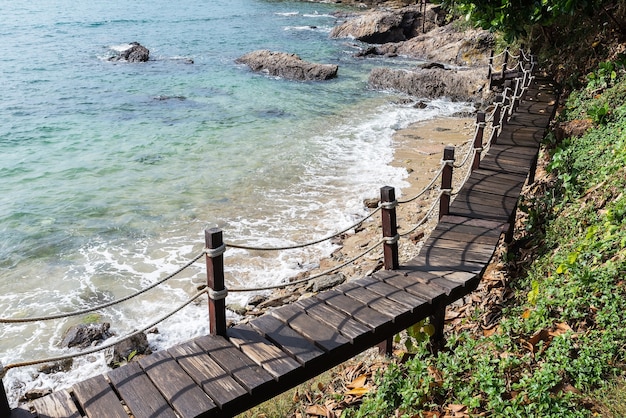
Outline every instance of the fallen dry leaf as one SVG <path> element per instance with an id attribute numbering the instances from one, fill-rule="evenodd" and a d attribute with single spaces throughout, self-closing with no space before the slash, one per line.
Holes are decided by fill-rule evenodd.
<path id="1" fill-rule="evenodd" d="M 347 389 L 352 389 L 361 387 L 365 386 L 368 376 L 369 375 L 363 374 L 353 380 L 353 381 L 346 385 Z"/>
<path id="2" fill-rule="evenodd" d="M 455 413 L 462 412 L 468 408 L 464 405 L 460 404 L 448 404 L 446 408 Z"/>
<path id="3" fill-rule="evenodd" d="M 363 387 L 356 387 L 358 388 L 354 388 L 344 393 L 344 395 L 350 395 L 359 397 L 364 395 L 368 393 L 369 392 L 369 388 Z"/>
<path id="4" fill-rule="evenodd" d="M 328 411 L 325 406 L 316 405 L 312 405 L 307 407 L 305 411 L 307 415 L 326 417 L 328 413 Z"/>

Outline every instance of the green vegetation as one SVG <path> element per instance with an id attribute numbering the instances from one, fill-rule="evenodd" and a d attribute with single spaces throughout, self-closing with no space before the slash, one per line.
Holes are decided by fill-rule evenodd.
<path id="1" fill-rule="evenodd" d="M 600 63 L 586 78 L 585 86 L 570 95 L 560 116 L 560 123 L 564 128 L 582 122 L 586 129 L 580 136 L 547 136 L 544 153 L 548 174 L 535 185 L 535 193 L 525 197 L 520 208 L 526 215 L 525 229 L 519 231 L 502 260 L 509 268 L 508 286 L 514 294 L 504 307 L 502 318 L 495 332 L 477 335 L 468 332 L 449 331 L 445 348 L 433 356 L 424 342 L 414 339 L 414 357 L 404 363 L 391 365 L 377 380 L 378 390 L 364 399 L 360 409 L 344 411 L 343 417 L 438 416 L 460 407 L 468 416 L 521 417 L 562 417 L 623 416 L 626 406 L 622 374 L 626 365 L 626 172 L 626 59 L 619 55 L 615 60 Z"/>
<path id="2" fill-rule="evenodd" d="M 508 41 L 521 37 L 527 36 L 534 27 L 547 27 L 565 18 L 591 16 L 603 13 L 613 2 L 606 0 L 546 0 L 540 1 L 478 0 L 441 0 L 443 6 L 456 11 L 482 28 L 501 32 Z"/>

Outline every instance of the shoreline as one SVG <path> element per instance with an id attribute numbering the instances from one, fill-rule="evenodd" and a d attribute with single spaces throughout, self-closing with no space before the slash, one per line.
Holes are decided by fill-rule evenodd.
<path id="1" fill-rule="evenodd" d="M 475 117 L 438 117 L 430 120 L 416 122 L 394 133 L 392 140 L 394 156 L 391 166 L 405 168 L 408 174 L 406 180 L 409 186 L 395 192 L 398 200 L 412 199 L 427 186 L 440 168 L 444 146 L 452 145 L 457 148 L 457 160 L 465 156 L 468 142 L 475 132 Z M 257 296 L 248 300 L 246 308 L 232 304 L 228 308 L 242 317 L 235 323 L 244 323 L 272 308 L 312 296 L 322 290 L 333 287 L 342 282 L 366 276 L 382 268 L 383 250 L 380 246 L 337 271 L 302 284 L 295 284 L 277 291 L 269 297 Z M 337 248 L 328 256 L 320 259 L 318 267 L 293 277 L 290 281 L 295 282 L 331 269 L 354 258 L 378 242 L 382 237 L 382 228 L 378 214 L 359 225 L 354 232 L 349 232 L 333 241 Z M 439 179 L 433 186 L 433 190 L 407 203 L 399 205 L 396 210 L 399 234 L 405 234 L 421 221 L 438 197 Z M 435 215 L 406 237 L 399 240 L 399 260 L 401 264 L 415 257 L 419 252 L 425 240 L 438 221 L 435 210 Z M 464 178 L 456 173 L 453 187 Z"/>

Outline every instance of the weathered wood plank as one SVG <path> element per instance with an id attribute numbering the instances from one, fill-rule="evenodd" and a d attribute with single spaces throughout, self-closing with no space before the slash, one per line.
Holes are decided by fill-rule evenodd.
<path id="1" fill-rule="evenodd" d="M 106 380 L 103 375 L 99 375 L 73 385 L 72 390 L 82 409 L 89 417 L 128 418 L 128 415 L 121 404 L 120 400 L 110 385 Z"/>
<path id="2" fill-rule="evenodd" d="M 223 369 L 230 375 L 251 394 L 268 391 L 272 387 L 277 385 L 273 376 L 259 366 L 227 340 L 220 336 L 201 336 L 192 341 L 208 354 Z"/>
<path id="3" fill-rule="evenodd" d="M 430 304 L 436 304 L 445 298 L 446 294 L 449 293 L 450 289 L 436 284 L 432 279 L 425 282 L 418 280 L 416 272 L 410 272 L 398 270 L 383 270 L 373 274 L 372 277 L 381 280 L 390 285 L 403 290 L 425 300 Z M 433 278 L 438 278 L 438 276 L 433 276 Z"/>
<path id="4" fill-rule="evenodd" d="M 216 362 L 201 348 L 193 342 L 188 342 L 175 346 L 167 350 L 170 354 L 187 373 L 222 410 L 226 408 L 231 408 L 238 399 L 248 394 L 247 390 L 240 385 L 235 379 Z"/>
<path id="5" fill-rule="evenodd" d="M 133 362 L 108 372 L 109 379 L 132 413 L 135 418 L 177 418 L 176 414 L 137 362 Z"/>
<path id="6" fill-rule="evenodd" d="M 181 367 L 167 351 L 159 351 L 139 360 L 139 363 L 153 383 L 168 401 L 168 402 L 181 417 L 186 418 L 204 417 L 216 412 L 217 408 L 215 404 L 208 396 Z"/>
<path id="7" fill-rule="evenodd" d="M 314 297 L 310 297 L 299 301 L 294 304 L 297 308 L 303 308 L 307 314 L 319 321 L 327 324 L 334 329 L 336 329 L 340 334 L 349 339 L 352 344 L 356 345 L 361 344 L 364 340 L 369 338 L 373 333 L 373 329 L 353 319 L 344 312 L 333 308 L 325 303 L 321 300 Z"/>
<path id="8" fill-rule="evenodd" d="M 412 313 L 411 307 L 389 300 L 376 293 L 366 289 L 353 282 L 349 282 L 341 285 L 336 289 L 342 292 L 347 296 L 360 302 L 383 314 L 390 315 L 393 323 Z"/>
<path id="9" fill-rule="evenodd" d="M 323 301 L 334 308 L 343 312 L 372 329 L 375 333 L 393 322 L 394 317 L 388 314 L 383 314 L 356 300 L 345 295 L 336 289 L 319 293 L 316 297 Z"/>
<path id="10" fill-rule="evenodd" d="M 309 341 L 328 353 L 333 353 L 350 343 L 349 339 L 343 336 L 326 324 L 308 315 L 303 308 L 292 305 L 287 305 L 269 312 L 274 316 L 295 330 L 303 336 Z"/>
<path id="11" fill-rule="evenodd" d="M 42 418 L 47 417 L 80 418 L 81 418 L 81 415 L 73 401 L 69 393 L 65 390 L 62 390 L 32 401 L 31 406 L 36 412 L 38 417 Z"/>
<path id="12" fill-rule="evenodd" d="M 262 336 L 246 324 L 242 324 L 229 328 L 227 332 L 230 341 L 252 360 L 272 375 L 278 381 L 287 380 L 293 376 L 297 371 L 301 367 L 299 363 Z"/>
<path id="13" fill-rule="evenodd" d="M 378 294 L 387 299 L 392 300 L 409 308 L 413 314 L 425 309 L 429 309 L 430 301 L 425 298 L 419 297 L 393 285 L 387 283 L 373 276 L 368 276 L 355 281 L 355 283 L 362 286 L 368 290 Z"/>
<path id="14" fill-rule="evenodd" d="M 305 367 L 309 366 L 317 361 L 319 361 L 324 352 L 308 340 L 277 318 L 271 315 L 263 315 L 250 321 L 250 325 L 255 328 L 266 338 L 275 344 Z"/>

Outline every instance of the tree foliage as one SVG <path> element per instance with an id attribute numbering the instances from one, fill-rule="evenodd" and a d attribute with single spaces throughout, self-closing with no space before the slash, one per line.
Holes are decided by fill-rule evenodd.
<path id="1" fill-rule="evenodd" d="M 535 25 L 548 26 L 567 16 L 572 16 L 577 14 L 591 16 L 601 10 L 609 1 L 605 0 L 497 0 L 441 0 L 441 5 L 464 15 L 468 19 L 484 29 L 502 32 L 508 40 L 525 36 L 529 28 Z"/>

